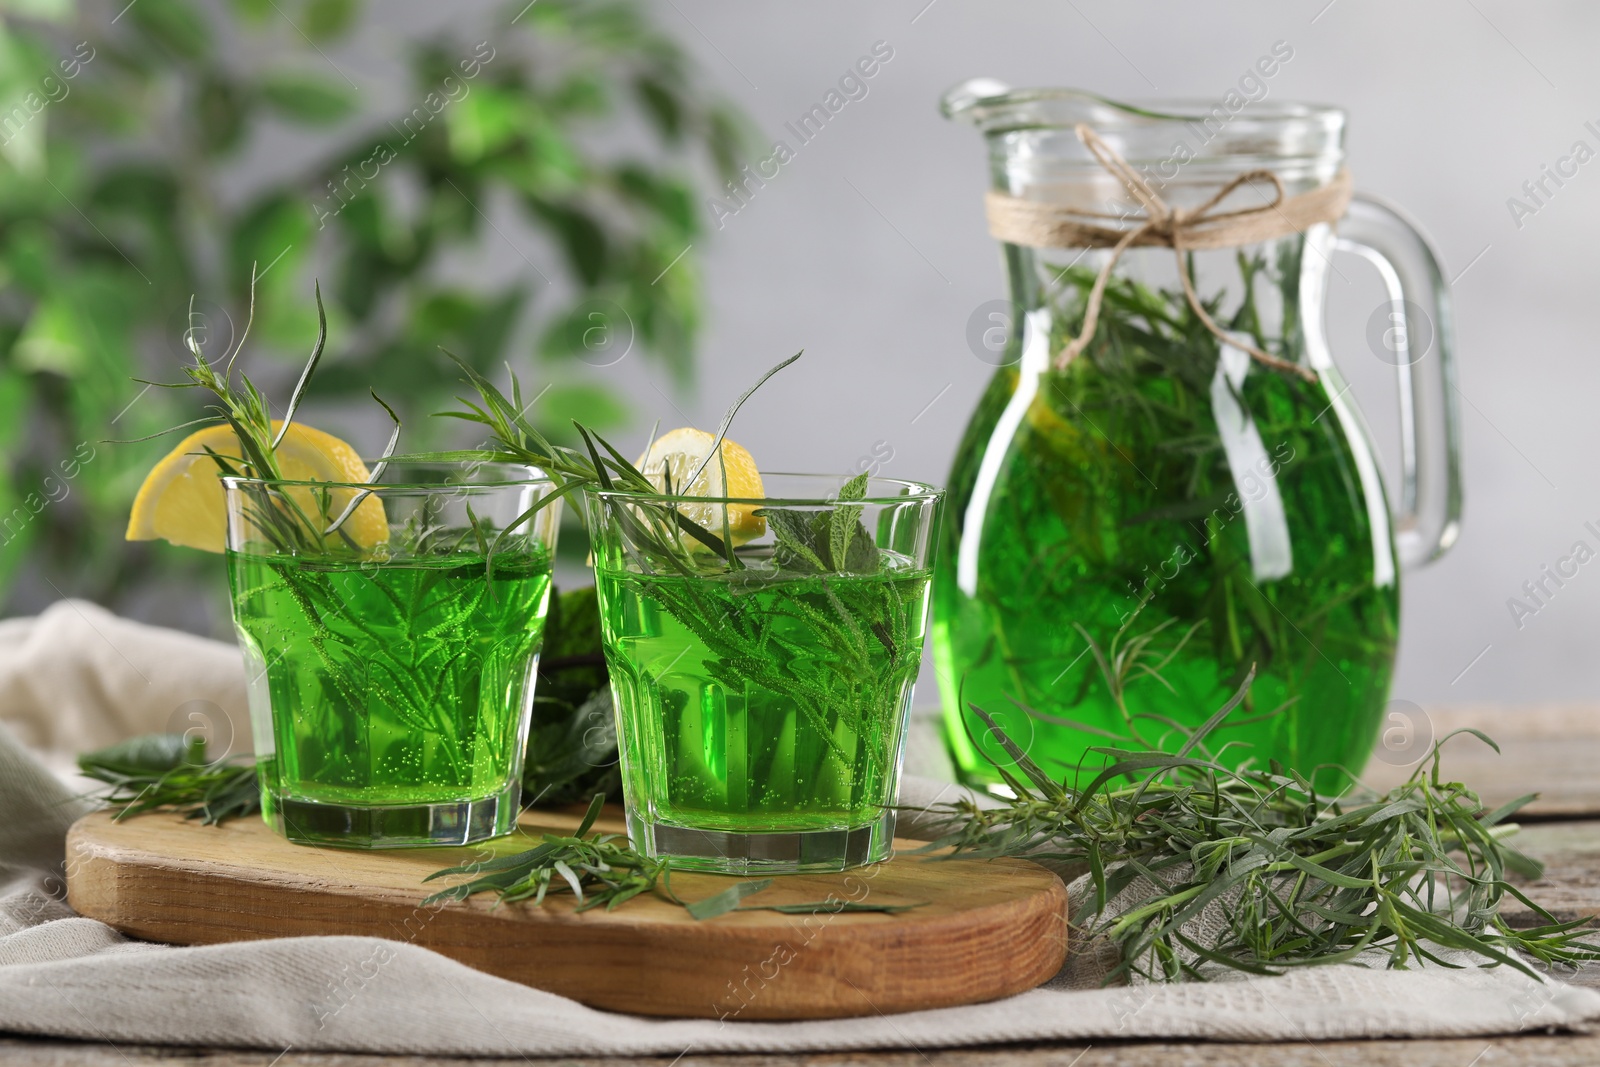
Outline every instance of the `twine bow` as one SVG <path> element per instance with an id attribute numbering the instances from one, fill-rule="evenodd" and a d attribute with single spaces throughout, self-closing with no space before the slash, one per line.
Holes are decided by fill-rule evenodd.
<path id="1" fill-rule="evenodd" d="M 1087 346 L 1095 334 L 1106 285 L 1121 255 L 1132 246 L 1167 246 L 1175 251 L 1178 275 L 1188 304 L 1205 327 L 1222 342 L 1242 349 L 1261 364 L 1314 379 L 1312 371 L 1229 336 L 1212 318 L 1199 299 L 1185 259 L 1185 252 L 1242 246 L 1303 232 L 1314 224 L 1336 222 L 1344 213 L 1352 196 L 1350 172 L 1342 168 L 1329 183 L 1303 194 L 1288 196 L 1281 180 L 1271 170 L 1256 168 L 1240 172 L 1203 203 L 1194 208 L 1174 208 L 1165 203 L 1140 173 L 1086 124 L 1077 124 L 1075 133 L 1101 166 L 1122 184 L 1143 209 L 1143 220 L 1132 229 L 1100 222 L 1125 218 L 1054 203 L 1026 200 L 993 190 L 987 194 L 986 205 L 991 235 L 1004 242 L 1035 247 L 1110 248 L 1110 252 L 1089 294 L 1082 331 L 1056 356 L 1055 366 L 1062 369 Z M 1272 199 L 1256 206 L 1223 211 L 1214 210 L 1239 188 L 1260 182 L 1272 185 Z"/>

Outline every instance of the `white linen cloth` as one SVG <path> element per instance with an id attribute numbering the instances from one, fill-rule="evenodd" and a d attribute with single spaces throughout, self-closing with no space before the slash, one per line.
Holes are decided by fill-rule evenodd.
<path id="1" fill-rule="evenodd" d="M 71 752 L 153 729 L 187 728 L 194 701 L 208 702 L 224 716 L 243 715 L 243 677 L 237 652 L 229 646 L 121 620 L 89 604 L 65 601 L 36 619 L 0 622 L 0 823 L 0 1031 L 103 1041 L 448 1055 L 578 1056 L 944 1047 L 1056 1039 L 1132 1038 L 1303 1041 L 1390 1037 L 1445 1037 L 1578 1028 L 1600 1016 L 1600 993 L 1552 981 L 1540 983 L 1507 968 L 1395 971 L 1344 965 L 1303 969 L 1282 977 L 1104 989 L 1073 989 L 1071 972 L 1035 991 L 988 1004 L 893 1015 L 785 1023 L 648 1019 L 604 1012 L 479 972 L 411 944 L 360 937 L 307 937 L 178 949 L 132 941 L 99 922 L 75 916 L 60 900 L 65 828 L 86 807 L 21 744 L 22 737 L 61 767 Z M 907 801 L 925 800 L 951 787 L 910 781 Z"/>

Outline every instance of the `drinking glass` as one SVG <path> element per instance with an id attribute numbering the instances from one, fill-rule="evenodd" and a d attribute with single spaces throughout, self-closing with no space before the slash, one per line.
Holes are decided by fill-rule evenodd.
<path id="1" fill-rule="evenodd" d="M 235 625 L 244 654 L 264 818 L 293 842 L 360 848 L 464 844 L 513 830 L 558 525 L 558 501 L 530 517 L 525 513 L 554 487 L 538 470 L 510 464 L 391 464 L 379 485 L 224 478 L 228 509 L 227 561 Z"/>
<path id="2" fill-rule="evenodd" d="M 615 698 L 628 827 L 634 847 L 687 868 L 732 873 L 838 870 L 884 859 L 890 850 L 907 715 L 923 645 L 930 573 L 929 551 L 943 490 L 915 482 L 870 478 L 860 499 L 838 500 L 842 477 L 767 474 L 765 499 L 590 491 L 582 498 L 592 543 L 605 651 Z"/>

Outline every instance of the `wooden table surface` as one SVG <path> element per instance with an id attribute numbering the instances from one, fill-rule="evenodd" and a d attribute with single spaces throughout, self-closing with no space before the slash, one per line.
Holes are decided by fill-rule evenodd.
<path id="1" fill-rule="evenodd" d="M 1484 730 L 1502 746 L 1500 756 L 1471 737 L 1458 737 L 1446 747 L 1445 775 L 1474 785 L 1489 806 L 1535 791 L 1542 795 L 1528 810 L 1517 847 L 1547 862 L 1545 878 L 1524 888 L 1532 898 L 1562 918 L 1600 916 L 1600 708 L 1556 706 L 1518 709 L 1491 708 L 1427 710 L 1435 737 L 1466 726 Z M 1028 1044 L 952 1050 L 933 1049 L 759 1056 L 739 1055 L 644 1058 L 632 1062 L 677 1067 L 707 1062 L 718 1067 L 776 1067 L 803 1063 L 807 1067 L 1045 1067 L 1169 1067 L 1205 1065 L 1311 1067 L 1499 1067 L 1512 1064 L 1545 1067 L 1600 1064 L 1600 1031 L 1593 1034 L 1504 1036 L 1455 1040 L 1315 1042 L 1264 1044 L 1127 1042 Z M 22 1067 L 53 1067 L 82 1064 L 91 1067 L 131 1067 L 169 1059 L 200 1067 L 439 1067 L 450 1064 L 538 1064 L 527 1059 L 477 1060 L 123 1045 L 118 1046 L 0 1036 L 0 1063 Z M 1390 766 L 1374 760 L 1365 778 L 1383 788 L 1402 779 L 1412 768 Z M 1565 979 L 1600 989 L 1600 966 Z M 583 1067 L 600 1061 L 565 1058 L 550 1062 Z M 1520 914 L 1508 908 L 1505 914 L 1515 924 Z"/>

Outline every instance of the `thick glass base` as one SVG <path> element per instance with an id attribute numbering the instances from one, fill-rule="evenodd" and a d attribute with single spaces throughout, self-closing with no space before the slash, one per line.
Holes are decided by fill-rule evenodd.
<path id="1" fill-rule="evenodd" d="M 889 857 L 895 826 L 895 811 L 886 809 L 877 819 L 861 827 L 770 832 L 749 832 L 697 828 L 651 821 L 648 814 L 630 808 L 627 817 L 630 841 L 634 848 L 649 856 L 671 858 L 673 868 L 742 875 L 840 871 L 881 861 Z"/>
<path id="2" fill-rule="evenodd" d="M 379 849 L 463 845 L 508 834 L 515 828 L 520 808 L 520 786 L 515 780 L 494 795 L 468 800 L 392 806 L 363 806 L 309 801 L 263 791 L 263 816 L 266 822 L 290 841 L 303 844 L 356 849 Z"/>

